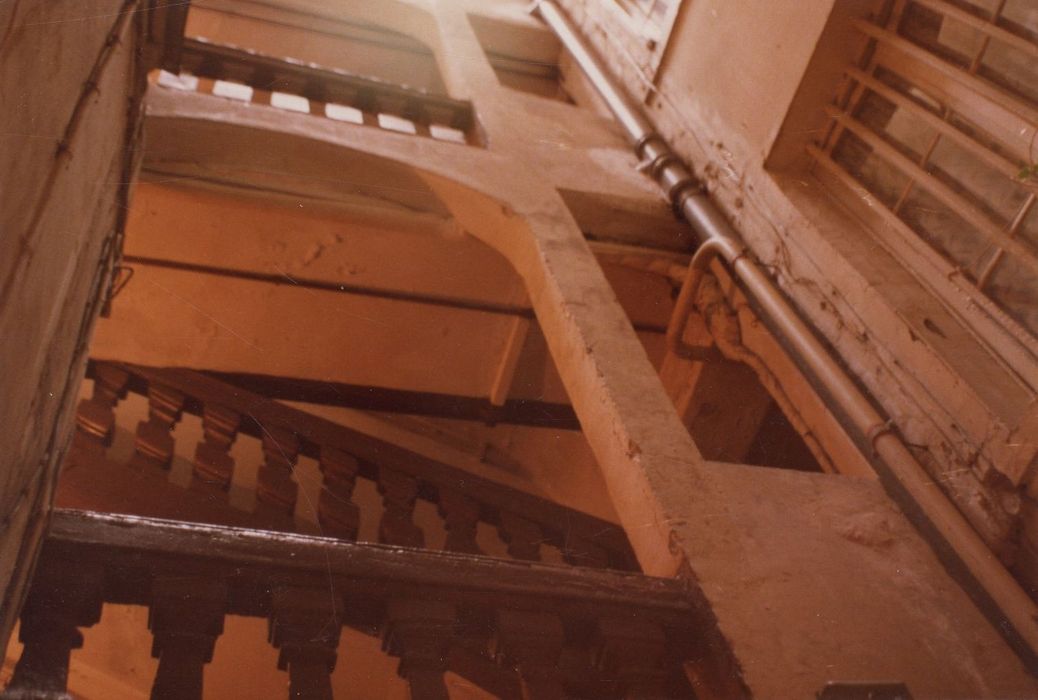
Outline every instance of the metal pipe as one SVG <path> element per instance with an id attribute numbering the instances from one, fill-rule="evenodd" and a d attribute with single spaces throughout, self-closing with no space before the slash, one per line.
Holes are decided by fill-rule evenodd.
<path id="1" fill-rule="evenodd" d="M 653 127 L 625 92 L 614 85 L 605 69 L 570 22 L 552 2 L 541 2 L 532 9 L 540 13 L 581 68 L 594 85 L 596 90 L 620 123 L 625 134 L 635 142 L 641 133 L 653 133 Z"/>
<path id="2" fill-rule="evenodd" d="M 738 234 L 678 155 L 674 153 L 631 99 L 624 94 L 566 16 L 552 0 L 541 0 L 535 7 L 615 115 L 641 162 L 693 228 L 701 246 L 691 263 L 672 318 L 667 346 L 683 351 L 682 336 L 698 285 L 710 261 L 722 259 L 738 282 L 816 384 L 831 399 L 860 442 L 873 449 L 873 463 L 887 491 L 897 501 L 951 573 L 1034 674 L 1038 672 L 1038 608 L 913 455 L 895 430 L 892 421 L 883 416 L 844 370 L 754 259 Z"/>
<path id="3" fill-rule="evenodd" d="M 719 256 L 736 260 L 745 254 L 745 248 L 738 249 L 738 245 L 733 239 L 717 237 L 708 240 L 700 245 L 690 263 L 667 327 L 666 344 L 668 350 L 683 358 L 689 359 L 695 356 L 696 348 L 685 343 L 683 339 L 684 333 L 694 305 L 695 297 L 709 264 Z"/>

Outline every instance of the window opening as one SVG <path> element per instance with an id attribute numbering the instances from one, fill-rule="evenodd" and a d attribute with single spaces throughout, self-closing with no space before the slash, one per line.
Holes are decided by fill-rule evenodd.
<path id="1" fill-rule="evenodd" d="M 519 26 L 496 18 L 473 14 L 468 18 L 478 41 L 500 84 L 508 88 L 569 103 L 574 102 L 562 86 L 559 64 L 560 46 L 553 36 L 546 41 L 544 31 Z"/>
<path id="2" fill-rule="evenodd" d="M 975 0 L 953 4 L 948 0 L 895 0 L 884 22 L 857 21 L 857 26 L 870 40 L 862 61 L 847 70 L 848 90 L 838 106 L 829 106 L 830 125 L 822 142 L 809 148 L 818 165 L 859 192 L 863 186 L 882 216 L 906 237 L 921 241 L 950 265 L 950 274 L 959 275 L 1009 317 L 1003 321 L 1032 335 L 1026 341 L 1033 347 L 1038 331 L 1038 182 L 1025 169 L 1038 161 L 1038 70 L 1038 8 L 1010 0 Z"/>

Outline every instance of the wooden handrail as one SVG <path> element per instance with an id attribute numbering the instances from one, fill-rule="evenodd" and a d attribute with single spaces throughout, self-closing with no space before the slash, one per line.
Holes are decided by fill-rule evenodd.
<path id="1" fill-rule="evenodd" d="M 153 653 L 159 660 L 153 691 L 158 696 L 202 700 L 204 666 L 212 657 L 227 614 L 269 619 L 269 640 L 279 651 L 278 667 L 288 670 L 290 698 L 329 699 L 342 626 L 382 638 L 384 651 L 401 659 L 398 671 L 421 697 L 447 697 L 444 674 L 450 670 L 498 696 L 515 697 L 537 688 L 558 697 L 693 697 L 681 668 L 701 648 L 698 632 L 703 616 L 686 580 L 495 559 L 488 557 L 346 542 L 334 539 L 110 514 L 58 509 L 54 514 L 22 619 L 20 637 L 26 645 L 5 697 L 33 697 L 45 690 L 57 695 L 65 692 L 70 651 L 80 642 L 79 628 L 97 624 L 103 603 L 147 606 Z"/>
<path id="2" fill-rule="evenodd" d="M 417 550 L 380 544 L 347 542 L 332 538 L 148 518 L 136 516 L 58 509 L 53 515 L 45 547 L 46 555 L 67 562 L 101 562 L 109 579 L 106 603 L 145 604 L 149 591 L 136 584 L 142 575 L 180 574 L 231 580 L 231 613 L 263 617 L 268 608 L 247 592 L 281 576 L 300 586 L 307 581 L 328 590 L 330 576 L 336 592 L 380 598 L 411 593 L 435 600 L 476 601 L 488 605 L 539 610 L 570 615 L 638 615 L 679 627 L 686 624 L 694 609 L 686 580 L 655 578 L 636 573 L 573 567 L 430 550 Z"/>

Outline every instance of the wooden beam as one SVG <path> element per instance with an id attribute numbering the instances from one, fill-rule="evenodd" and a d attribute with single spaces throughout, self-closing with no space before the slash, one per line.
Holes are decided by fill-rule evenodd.
<path id="1" fill-rule="evenodd" d="M 122 258 L 124 263 L 230 278 L 288 287 L 294 287 L 338 294 L 352 295 L 482 313 L 509 316 L 529 321 L 535 319 L 534 309 L 527 304 L 515 304 L 499 303 L 494 301 L 390 289 L 303 277 L 282 272 L 277 274 L 135 255 L 127 255 Z M 635 322 L 631 323 L 637 332 L 663 335 L 667 329 L 659 325 Z M 640 255 L 645 256 L 651 261 L 652 249 L 642 249 Z M 667 251 L 661 251 L 661 255 L 666 255 Z"/>
<path id="2" fill-rule="evenodd" d="M 231 278 L 277 285 L 296 287 L 334 293 L 356 295 L 382 299 L 493 314 L 515 316 L 528 319 L 534 318 L 533 309 L 528 305 L 494 303 L 490 301 L 372 287 L 342 282 L 309 278 L 299 275 L 277 274 L 144 256 L 127 255 L 122 258 L 125 263 Z"/>
<path id="3" fill-rule="evenodd" d="M 485 398 L 427 392 L 411 391 L 353 384 L 245 373 L 235 373 L 201 370 L 202 374 L 226 383 L 241 387 L 267 398 L 320 405 L 475 421 L 491 424 L 503 423 L 570 430 L 580 430 L 579 422 L 570 405 L 525 399 L 508 399 L 498 406 Z"/>

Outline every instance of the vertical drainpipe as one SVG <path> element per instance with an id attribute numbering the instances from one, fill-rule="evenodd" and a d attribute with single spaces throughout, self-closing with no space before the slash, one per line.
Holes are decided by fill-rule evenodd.
<path id="1" fill-rule="evenodd" d="M 689 350 L 681 340 L 698 286 L 710 262 L 722 261 L 757 308 L 761 316 L 831 404 L 844 425 L 868 455 L 889 495 L 897 502 L 953 576 L 1031 671 L 1038 676 L 1038 608 L 908 449 L 889 418 L 879 412 L 872 401 L 849 376 L 756 261 L 741 238 L 682 159 L 669 146 L 630 97 L 617 84 L 565 14 L 550 0 L 540 0 L 533 8 L 550 27 L 614 115 L 639 160 L 694 231 L 698 245 L 668 325 L 667 343 L 670 350 L 687 357 Z"/>

